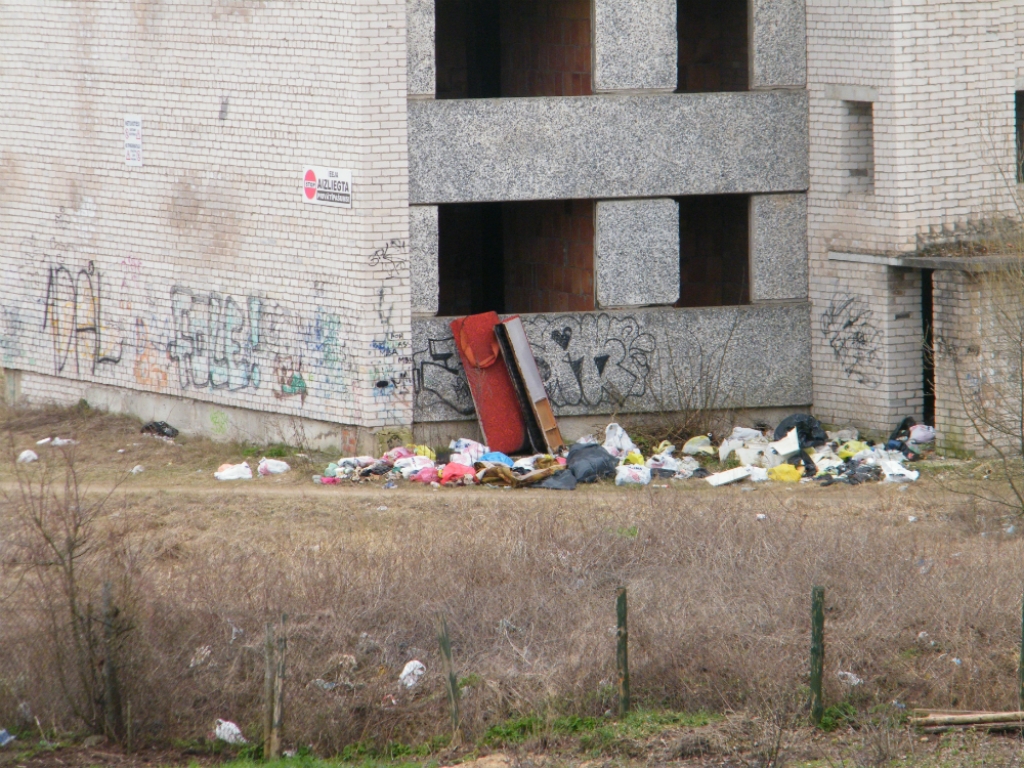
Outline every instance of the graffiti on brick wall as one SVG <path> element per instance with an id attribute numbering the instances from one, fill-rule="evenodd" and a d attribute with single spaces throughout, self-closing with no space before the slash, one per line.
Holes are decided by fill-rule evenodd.
<path id="1" fill-rule="evenodd" d="M 104 316 L 102 274 L 90 260 L 87 265 L 73 272 L 64 266 L 51 266 L 48 271 L 44 305 L 43 331 L 49 335 L 53 350 L 53 364 L 55 373 L 96 373 L 100 366 L 121 363 L 125 340 L 108 335 Z"/>
<path id="2" fill-rule="evenodd" d="M 116 383 L 126 376 L 143 389 L 159 391 L 218 391 L 226 393 L 266 391 L 278 398 L 304 406 L 309 396 L 340 400 L 351 399 L 353 374 L 347 343 L 348 328 L 341 315 L 326 310 L 326 288 L 322 282 L 314 292 L 318 306 L 306 314 L 262 295 L 236 296 L 177 284 L 168 289 L 145 279 L 142 261 L 130 256 L 120 260 L 120 272 L 110 279 L 92 260 L 74 261 L 40 252 L 32 254 L 45 264 L 41 276 L 36 265 L 19 271 L 5 266 L 3 279 L 12 289 L 0 304 L 0 360 L 5 366 L 36 365 L 32 352 L 40 348 L 50 356 L 52 373 L 64 376 L 90 375 Z M 386 371 L 398 390 L 404 380 L 399 371 Z M 395 351 L 401 344 L 385 335 L 382 342 Z"/>
<path id="3" fill-rule="evenodd" d="M 379 329 L 369 345 L 372 356 L 371 376 L 373 381 L 373 399 L 378 414 L 387 421 L 401 420 L 411 386 L 410 375 L 412 359 L 409 353 L 410 343 L 405 333 L 399 329 L 397 322 L 397 303 L 393 292 L 399 276 L 395 275 L 384 279 L 384 284 L 376 292 L 376 312 Z"/>
<path id="4" fill-rule="evenodd" d="M 819 318 L 820 329 L 842 371 L 860 384 L 869 385 L 877 383 L 877 373 L 881 331 L 874 325 L 872 311 L 858 298 L 847 295 L 834 297 Z"/>
<path id="5" fill-rule="evenodd" d="M 551 402 L 557 408 L 612 406 L 620 407 L 649 395 L 657 346 L 654 336 L 644 331 L 636 317 L 589 313 L 559 315 L 553 318 L 544 316 L 524 317 L 523 323 Z M 424 348 L 416 350 L 413 357 L 414 385 L 417 407 L 425 409 L 442 404 L 462 415 L 473 414 L 472 397 L 465 381 L 454 340 L 450 334 L 426 339 Z"/>

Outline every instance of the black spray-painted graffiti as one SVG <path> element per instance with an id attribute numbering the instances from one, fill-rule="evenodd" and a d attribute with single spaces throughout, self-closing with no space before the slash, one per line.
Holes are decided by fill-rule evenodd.
<path id="1" fill-rule="evenodd" d="M 48 271 L 43 324 L 43 332 L 49 332 L 53 344 L 55 373 L 63 373 L 70 360 L 74 365 L 74 373 L 80 373 L 84 359 L 89 372 L 95 374 L 99 365 L 119 363 L 123 352 L 124 338 L 107 345 L 104 340 L 101 273 L 91 261 L 74 275 L 65 266 L 51 266 Z"/>
<path id="2" fill-rule="evenodd" d="M 857 297 L 845 296 L 835 296 L 820 317 L 820 328 L 843 372 L 860 384 L 870 385 L 877 382 L 877 360 L 881 332 L 873 325 L 871 311 Z"/>
<path id="3" fill-rule="evenodd" d="M 556 407 L 614 405 L 624 405 L 629 399 L 641 399 L 647 394 L 656 346 L 654 336 L 643 332 L 636 316 L 586 315 L 561 315 L 553 319 L 538 317 L 524 319 L 524 325 L 551 401 Z"/>
<path id="4" fill-rule="evenodd" d="M 261 344 L 262 302 L 258 297 L 247 297 L 243 306 L 232 297 L 213 293 L 198 293 L 182 287 L 173 287 L 171 293 L 171 307 L 174 327 L 173 336 L 167 347 L 168 357 L 177 365 L 180 388 L 240 390 L 259 387 L 261 374 L 256 356 Z"/>
<path id="5" fill-rule="evenodd" d="M 642 330 L 636 317 L 600 314 L 523 317 L 524 326 L 551 402 L 557 408 L 592 407 L 604 405 L 620 406 L 632 400 L 639 400 L 649 394 L 656 350 L 655 338 Z M 463 375 L 454 341 L 451 336 L 436 335 L 426 340 L 426 348 L 416 350 L 413 361 L 414 387 L 418 407 L 426 409 L 441 404 L 465 416 L 473 413 L 473 401 Z"/>
<path id="6" fill-rule="evenodd" d="M 401 270 L 408 262 L 407 256 L 408 251 L 407 244 L 404 240 L 391 240 L 372 254 L 369 260 L 370 267 L 382 267 L 385 271 L 388 278 L 398 277 Z"/>

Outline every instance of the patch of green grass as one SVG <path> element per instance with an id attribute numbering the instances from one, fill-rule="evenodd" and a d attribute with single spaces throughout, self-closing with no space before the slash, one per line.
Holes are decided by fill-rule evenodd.
<path id="1" fill-rule="evenodd" d="M 849 702 L 844 701 L 838 704 L 830 706 L 824 709 L 820 725 L 821 731 L 830 732 L 852 725 L 855 721 L 857 713 L 853 705 Z"/>
<path id="2" fill-rule="evenodd" d="M 484 681 L 480 675 L 474 674 L 470 674 L 466 676 L 459 678 L 457 684 L 460 689 L 476 687 L 482 685 Z"/>
<path id="3" fill-rule="evenodd" d="M 639 530 L 637 525 L 626 527 L 620 527 L 617 531 L 618 535 L 622 536 L 626 538 L 635 539 L 638 535 Z"/>
<path id="4" fill-rule="evenodd" d="M 545 734 L 578 738 L 582 749 L 589 751 L 600 751 L 607 746 L 624 739 L 638 740 L 648 738 L 668 728 L 699 727 L 707 725 L 721 717 L 705 712 L 689 713 L 653 711 L 639 711 L 629 714 L 623 721 L 597 717 L 561 716 L 546 722 L 540 715 L 533 713 L 492 726 L 485 734 L 481 742 L 488 746 L 514 745 Z"/>

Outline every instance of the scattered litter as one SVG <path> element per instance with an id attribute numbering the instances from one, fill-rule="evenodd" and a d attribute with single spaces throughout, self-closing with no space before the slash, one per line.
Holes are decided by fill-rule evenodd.
<path id="1" fill-rule="evenodd" d="M 1016 527 L 1013 525 L 1009 525 L 1004 529 L 1004 533 L 1008 535 L 1013 535 L 1016 531 Z"/>
<path id="2" fill-rule="evenodd" d="M 227 464 L 221 465 L 213 476 L 218 480 L 224 481 L 233 480 L 252 479 L 252 472 L 247 462 L 235 465 Z"/>
<path id="3" fill-rule="evenodd" d="M 612 423 L 607 426 L 605 431 L 606 437 L 603 447 L 609 454 L 617 458 L 623 458 L 634 452 L 638 451 L 637 447 L 630 438 L 623 428 L 618 423 Z"/>
<path id="4" fill-rule="evenodd" d="M 827 436 L 820 422 L 812 416 L 805 414 L 794 414 L 781 421 L 774 432 L 774 439 L 778 441 L 787 436 L 792 429 L 796 429 L 798 437 L 799 449 L 824 445 L 827 440 Z"/>
<path id="5" fill-rule="evenodd" d="M 648 485 L 651 481 L 651 469 L 641 465 L 631 464 L 623 464 L 616 468 L 616 476 L 615 483 L 617 486 L 630 485 Z"/>
<path id="6" fill-rule="evenodd" d="M 154 421 L 148 423 L 139 430 L 145 434 L 149 434 L 169 438 L 175 438 L 180 434 L 177 429 L 162 421 L 158 422 Z"/>
<path id="7" fill-rule="evenodd" d="M 770 479 L 768 472 L 770 471 L 762 467 L 750 467 L 750 480 L 755 483 L 766 482 Z"/>
<path id="8" fill-rule="evenodd" d="M 751 467 L 738 467 L 733 469 L 711 475 L 704 479 L 713 487 L 717 487 L 739 481 L 748 478 L 751 474 Z"/>
<path id="9" fill-rule="evenodd" d="M 38 446 L 46 445 L 50 443 L 52 439 L 51 437 L 47 437 L 37 441 L 36 444 Z"/>
<path id="10" fill-rule="evenodd" d="M 909 523 L 914 523 L 918 521 L 918 517 L 916 516 L 908 516 L 908 518 L 907 519 Z"/>
<path id="11" fill-rule="evenodd" d="M 410 689 L 414 688 L 420 681 L 426 671 L 425 665 L 421 662 L 417 660 L 411 660 L 405 666 L 399 677 L 399 681 L 405 688 Z"/>
<path id="12" fill-rule="evenodd" d="M 144 471 L 144 467 L 141 465 L 137 465 L 130 470 L 130 474 L 135 475 L 142 473 Z"/>
<path id="13" fill-rule="evenodd" d="M 800 482 L 804 475 L 802 470 L 790 464 L 785 463 L 767 470 L 768 478 L 772 480 L 790 483 Z"/>
<path id="14" fill-rule="evenodd" d="M 388 511 L 388 507 L 384 505 L 380 505 L 382 506 L 378 506 L 377 511 L 381 512 L 385 512 Z"/>
<path id="15" fill-rule="evenodd" d="M 68 439 L 57 437 L 50 442 L 50 446 L 58 447 L 62 447 L 75 445 L 79 442 L 73 439 Z"/>
<path id="16" fill-rule="evenodd" d="M 567 459 L 567 467 L 579 483 L 590 483 L 615 473 L 618 462 L 611 454 L 600 445 L 577 443 L 570 448 Z"/>
<path id="17" fill-rule="evenodd" d="M 909 439 L 913 442 L 919 444 L 926 444 L 933 443 L 936 437 L 936 433 L 933 427 L 923 424 L 918 424 L 911 427 L 909 431 Z"/>
<path id="18" fill-rule="evenodd" d="M 706 435 L 699 435 L 688 440 L 684 445 L 683 452 L 688 455 L 696 455 L 700 453 L 708 455 L 714 455 L 714 451 L 712 447 L 710 438 Z"/>
<path id="19" fill-rule="evenodd" d="M 859 431 L 854 428 L 847 428 L 836 431 L 830 431 L 826 433 L 829 442 L 838 443 L 839 444 L 859 439 Z"/>
<path id="20" fill-rule="evenodd" d="M 209 662 L 212 652 L 211 646 L 207 645 L 196 649 L 189 663 L 189 668 L 193 669 L 206 664 Z"/>
<path id="21" fill-rule="evenodd" d="M 4 747 L 16 740 L 16 737 L 11 734 L 5 729 L 0 729 L 0 748 Z"/>
<path id="22" fill-rule="evenodd" d="M 216 738 L 230 744 L 245 744 L 249 742 L 244 737 L 239 727 L 233 722 L 217 719 L 214 734 Z"/>
<path id="23" fill-rule="evenodd" d="M 509 467 L 515 466 L 513 460 L 505 454 L 500 452 L 489 452 L 479 457 L 479 461 L 504 464 Z"/>
<path id="24" fill-rule="evenodd" d="M 458 463 L 453 461 L 445 466 L 440 475 L 440 481 L 442 485 L 457 485 L 461 484 L 470 485 L 475 484 L 476 473 L 473 467 Z"/>
<path id="25" fill-rule="evenodd" d="M 576 445 L 581 445 L 598 444 L 598 441 L 595 436 L 591 434 L 587 434 L 577 439 L 575 442 Z"/>
<path id="26" fill-rule="evenodd" d="M 864 681 L 858 676 L 853 673 L 845 671 L 838 671 L 837 676 L 840 681 L 851 686 L 860 686 Z"/>
<path id="27" fill-rule="evenodd" d="M 771 443 L 770 447 L 781 459 L 786 459 L 797 454 L 801 451 L 801 447 L 800 442 L 796 428 L 792 428 L 783 438 Z"/>
<path id="28" fill-rule="evenodd" d="M 577 485 L 577 480 L 574 474 L 570 471 L 560 471 L 553 475 L 542 480 L 532 487 L 550 490 L 575 490 Z"/>
<path id="29" fill-rule="evenodd" d="M 961 666 L 963 661 L 959 658 L 952 658 L 951 662 L 957 666 Z"/>
<path id="30" fill-rule="evenodd" d="M 767 515 L 762 513 L 761 514 L 757 514 L 756 519 L 759 521 L 766 521 L 767 519 Z"/>
<path id="31" fill-rule="evenodd" d="M 26 449 L 27 450 L 22 451 L 17 458 L 17 463 L 22 464 L 32 463 L 33 462 L 38 461 L 39 457 L 34 451 Z"/>
<path id="32" fill-rule="evenodd" d="M 290 465 L 283 461 L 262 457 L 257 468 L 258 473 L 262 476 L 281 474 L 291 471 Z"/>
<path id="33" fill-rule="evenodd" d="M 123 449 L 118 449 L 117 452 L 118 454 L 122 454 L 126 452 L 126 450 L 122 448 Z"/>
<path id="34" fill-rule="evenodd" d="M 324 691 L 331 691 L 335 689 L 340 685 L 336 682 L 329 682 L 319 678 L 313 680 L 310 684 Z"/>
<path id="35" fill-rule="evenodd" d="M 397 484 L 393 481 L 388 481 L 383 487 L 384 490 L 392 490 L 398 488 Z"/>

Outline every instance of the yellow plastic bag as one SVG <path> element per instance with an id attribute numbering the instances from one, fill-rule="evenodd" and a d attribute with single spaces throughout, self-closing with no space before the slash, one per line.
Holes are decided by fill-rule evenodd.
<path id="1" fill-rule="evenodd" d="M 644 459 L 642 455 L 639 451 L 634 451 L 627 454 L 623 464 L 630 465 L 644 465 Z"/>
<path id="2" fill-rule="evenodd" d="M 771 480 L 791 483 L 800 481 L 803 476 L 803 471 L 799 468 L 787 463 L 783 463 L 768 470 L 768 475 Z"/>
<path id="3" fill-rule="evenodd" d="M 432 461 L 436 461 L 436 454 L 429 446 L 423 445 L 409 445 L 408 448 L 413 451 L 416 456 L 421 456 L 429 458 Z"/>
<path id="4" fill-rule="evenodd" d="M 869 447 L 866 443 L 859 441 L 850 441 L 845 443 L 839 448 L 838 455 L 841 459 L 846 460 L 851 458 L 862 451 L 868 449 Z"/>

